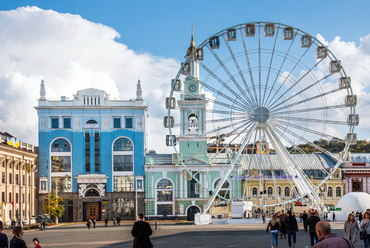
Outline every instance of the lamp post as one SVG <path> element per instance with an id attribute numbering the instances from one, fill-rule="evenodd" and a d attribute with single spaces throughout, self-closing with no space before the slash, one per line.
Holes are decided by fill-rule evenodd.
<path id="1" fill-rule="evenodd" d="M 137 200 L 138 202 L 137 187 L 137 183 L 135 174 L 133 175 L 134 179 L 135 193 L 135 216 L 136 214 L 135 218 L 137 222 L 138 221 L 137 217 L 138 213 L 138 204 Z"/>
<path id="2" fill-rule="evenodd" d="M 22 181 L 23 177 L 23 172 L 22 172 L 23 170 L 24 156 L 22 156 L 22 161 L 20 167 L 20 226 L 23 227 L 23 219 L 22 221 L 23 217 L 23 185 L 22 187 L 23 179 Z"/>

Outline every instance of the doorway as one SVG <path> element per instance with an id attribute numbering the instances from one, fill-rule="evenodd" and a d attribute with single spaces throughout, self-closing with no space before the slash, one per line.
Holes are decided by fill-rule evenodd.
<path id="1" fill-rule="evenodd" d="M 91 220 L 94 219 L 98 220 L 99 214 L 99 204 L 97 203 L 89 203 L 87 206 L 87 218 Z"/>
<path id="2" fill-rule="evenodd" d="M 194 221 L 195 217 L 195 214 L 200 212 L 199 208 L 195 206 L 192 206 L 188 208 L 187 213 L 187 221 Z"/>

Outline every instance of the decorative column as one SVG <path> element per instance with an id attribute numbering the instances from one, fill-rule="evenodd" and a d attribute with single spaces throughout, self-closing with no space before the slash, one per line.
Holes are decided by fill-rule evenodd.
<path id="1" fill-rule="evenodd" d="M 352 192 L 352 178 L 349 178 L 349 193 Z"/>
<path id="2" fill-rule="evenodd" d="M 349 178 L 346 178 L 345 187 L 345 193 L 349 193 Z M 332 190 L 334 191 L 336 190 Z M 332 192 L 334 193 L 336 192 Z"/>
<path id="3" fill-rule="evenodd" d="M 362 186 L 361 190 L 362 192 L 366 192 L 367 188 L 367 182 L 366 177 L 362 177 L 364 178 L 361 178 L 362 182 Z"/>
<path id="4" fill-rule="evenodd" d="M 365 190 L 366 193 L 369 193 L 370 191 L 370 178 L 368 177 L 366 177 L 367 184 L 367 188 Z"/>

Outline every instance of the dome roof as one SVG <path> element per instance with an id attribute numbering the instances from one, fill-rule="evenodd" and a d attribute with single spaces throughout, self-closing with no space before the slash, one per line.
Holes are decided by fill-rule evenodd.
<path id="1" fill-rule="evenodd" d="M 369 209 L 370 205 L 370 194 L 362 192 L 351 192 L 353 193 L 348 193 L 343 196 L 338 202 L 336 208 L 341 208 L 342 211 L 348 211 L 349 213 L 353 211 L 360 211 L 365 212 L 368 207 Z"/>

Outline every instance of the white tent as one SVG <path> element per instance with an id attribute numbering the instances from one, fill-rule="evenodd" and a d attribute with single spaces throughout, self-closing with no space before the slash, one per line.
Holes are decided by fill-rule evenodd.
<path id="1" fill-rule="evenodd" d="M 341 208 L 341 211 L 347 211 L 349 214 L 353 211 L 361 211 L 365 213 L 366 209 L 370 208 L 370 194 L 362 192 L 351 192 L 353 193 L 348 193 L 343 196 L 338 202 L 336 206 L 336 208 Z"/>

